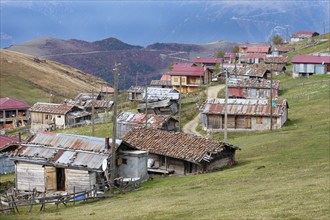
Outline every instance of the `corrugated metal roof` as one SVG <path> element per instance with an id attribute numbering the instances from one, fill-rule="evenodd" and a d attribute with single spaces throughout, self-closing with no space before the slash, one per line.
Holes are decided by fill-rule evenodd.
<path id="1" fill-rule="evenodd" d="M 270 110 L 271 106 L 268 99 L 228 99 L 227 106 L 227 111 L 228 115 L 243 115 L 264 116 L 270 116 Z M 218 114 L 225 115 L 225 99 L 207 99 L 203 106 L 200 110 L 203 114 Z M 284 100 L 277 99 L 273 101 L 276 103 L 276 107 L 272 106 L 272 115 L 275 117 L 279 117 L 283 114 L 286 109 L 288 101 Z"/>
<path id="2" fill-rule="evenodd" d="M 288 56 L 267 56 L 265 59 L 265 63 L 284 64 L 286 64 L 288 61 Z"/>
<path id="3" fill-rule="evenodd" d="M 297 55 L 292 58 L 292 63 L 298 63 L 315 64 L 330 64 L 330 56 L 317 56 L 301 55 Z"/>
<path id="4" fill-rule="evenodd" d="M 170 70 L 170 75 L 179 76 L 204 76 L 204 67 L 196 66 L 192 64 L 194 63 L 175 63 L 173 66 L 171 72 Z"/>
<path id="5" fill-rule="evenodd" d="M 47 103 L 37 102 L 28 110 L 31 112 L 41 112 L 46 113 L 61 114 L 65 115 L 67 113 L 75 106 L 71 105 L 65 104 Z"/>
<path id="6" fill-rule="evenodd" d="M 292 35 L 291 37 L 294 38 L 298 38 L 303 37 L 301 38 L 308 37 L 312 37 L 314 35 L 319 35 L 319 33 L 315 32 L 303 31 L 299 31 L 301 32 L 298 32 Z"/>
<path id="7" fill-rule="evenodd" d="M 170 100 L 178 100 L 179 98 L 179 93 L 177 90 L 169 88 L 163 88 L 151 87 L 147 87 L 147 92 L 148 98 L 147 96 L 148 101 L 156 101 L 169 99 Z M 146 95 L 145 91 L 144 91 L 142 95 L 142 97 L 144 100 Z"/>
<path id="8" fill-rule="evenodd" d="M 236 73 L 237 75 L 246 76 L 260 77 L 261 78 L 268 72 L 270 72 L 268 66 L 264 64 L 253 64 L 255 65 L 250 65 L 240 68 Z"/>
<path id="9" fill-rule="evenodd" d="M 241 88 L 269 88 L 269 90 L 271 86 L 271 82 L 270 80 L 262 79 L 244 78 L 245 79 L 239 78 L 230 78 L 228 81 L 228 87 Z M 280 81 L 278 80 L 273 80 L 272 88 L 275 89 L 279 89 L 279 85 Z"/>
<path id="10" fill-rule="evenodd" d="M 175 133 L 149 128 L 148 129 L 142 128 L 134 128 L 123 137 L 123 140 L 140 150 L 144 150 L 154 154 L 162 155 L 184 160 L 194 163 L 200 163 L 206 155 L 210 155 L 220 153 L 226 149 L 235 150 L 239 148 L 227 143 L 217 141 L 179 132 Z"/>
<path id="11" fill-rule="evenodd" d="M 2 135 L 0 135 L 0 150 L 5 146 L 10 143 L 17 142 L 19 142 L 19 139 L 15 137 L 10 137 Z"/>
<path id="12" fill-rule="evenodd" d="M 17 99 L 6 97 L 4 98 L 0 98 L 0 110 L 18 109 L 28 109 L 30 106 L 24 101 Z"/>
<path id="13" fill-rule="evenodd" d="M 103 160 L 109 157 L 111 150 L 107 150 L 105 147 L 105 139 L 101 138 L 68 134 L 61 134 L 42 132 L 36 134 L 30 141 L 29 143 L 21 144 L 21 148 L 13 153 L 14 160 L 21 160 L 30 161 L 31 163 L 46 164 L 57 166 L 65 166 L 75 168 L 83 168 L 91 170 L 97 170 L 101 167 Z M 116 144 L 118 147 L 123 141 L 117 139 Z M 110 139 L 108 144 L 112 145 L 112 140 Z"/>
<path id="14" fill-rule="evenodd" d="M 123 112 L 118 115 L 117 120 L 118 123 L 132 124 L 141 125 L 145 125 L 146 115 L 147 114 L 141 113 Z M 163 124 L 167 122 L 171 119 L 177 121 L 177 120 L 169 116 L 162 115 L 148 114 L 148 118 L 147 116 L 148 122 L 148 126 L 157 128 L 161 128 L 163 125 Z"/>

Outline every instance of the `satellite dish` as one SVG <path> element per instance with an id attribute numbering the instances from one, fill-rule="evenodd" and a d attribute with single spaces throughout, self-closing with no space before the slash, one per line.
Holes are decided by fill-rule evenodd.
<path id="1" fill-rule="evenodd" d="M 102 170 L 105 171 L 107 170 L 107 159 L 104 159 L 102 163 Z"/>

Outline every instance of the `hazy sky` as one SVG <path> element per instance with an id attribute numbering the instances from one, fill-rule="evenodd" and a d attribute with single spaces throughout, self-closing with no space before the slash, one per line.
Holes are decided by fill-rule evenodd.
<path id="1" fill-rule="evenodd" d="M 321 33 L 329 31 L 329 1 L 214 1 L 105 1 L 63 0 L 51 1 L 35 0 L 29 1 L 1 0 L 1 48 L 36 38 L 47 37 L 52 37 L 64 39 L 77 39 L 89 41 L 101 40 L 110 37 L 114 37 L 131 44 L 143 46 L 157 42 L 172 42 L 205 43 L 219 40 L 238 41 L 266 41 L 276 33 L 287 35 L 296 31 L 317 31 Z"/>

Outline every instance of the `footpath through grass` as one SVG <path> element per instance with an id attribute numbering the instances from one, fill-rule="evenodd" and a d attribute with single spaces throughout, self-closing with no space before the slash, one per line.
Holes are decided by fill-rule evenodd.
<path id="1" fill-rule="evenodd" d="M 36 208 L 32 214 L 25 213 L 12 216 L 0 216 L 4 219 L 181 219 L 330 219 L 330 182 L 329 121 L 330 107 L 329 98 L 330 82 L 316 83 L 311 82 L 322 80 L 330 80 L 329 76 L 314 76 L 308 79 L 296 80 L 283 78 L 282 88 L 289 88 L 284 90 L 283 97 L 288 97 L 289 103 L 289 121 L 283 129 L 273 131 L 237 133 L 229 135 L 229 141 L 243 149 L 237 152 L 238 165 L 232 168 L 212 173 L 179 177 L 175 176 L 154 178 L 154 180 L 144 183 L 141 190 L 122 195 L 116 198 L 103 200 L 93 203 L 67 207 L 61 206 L 57 212 L 51 205 L 45 213 L 40 213 Z M 311 84 L 294 86 L 302 82 Z"/>

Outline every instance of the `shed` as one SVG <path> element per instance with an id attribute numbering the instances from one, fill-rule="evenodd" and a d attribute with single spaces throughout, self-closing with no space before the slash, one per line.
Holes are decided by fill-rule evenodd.
<path id="1" fill-rule="evenodd" d="M 9 159 L 8 154 L 13 148 L 11 146 L 12 143 L 16 143 L 20 142 L 19 138 L 6 136 L 4 135 L 0 135 L 0 174 L 4 174 L 11 173 L 15 171 L 15 166 L 14 162 Z"/>
<path id="2" fill-rule="evenodd" d="M 149 114 L 147 115 L 143 113 L 122 112 L 118 115 L 117 120 L 117 137 L 119 138 L 123 136 L 133 128 L 136 127 L 145 127 L 146 121 L 147 119 L 147 125 L 148 127 L 157 128 L 162 130 L 173 131 L 177 131 L 178 129 L 177 125 L 175 124 L 179 121 L 174 118 L 168 115 L 161 115 Z"/>
<path id="3" fill-rule="evenodd" d="M 138 112 L 143 113 L 145 113 L 147 107 L 147 112 L 148 114 L 165 115 L 173 115 L 177 113 L 178 111 L 179 106 L 178 105 L 178 101 L 176 100 L 165 99 L 160 101 L 144 103 L 139 104 L 137 107 Z"/>
<path id="4" fill-rule="evenodd" d="M 268 99 L 228 99 L 227 106 L 227 126 L 228 130 L 240 130 L 244 131 L 249 130 L 269 130 L 272 122 L 272 128 L 277 129 L 282 127 L 288 118 L 288 105 L 287 100 L 273 99 L 271 104 Z M 225 124 L 225 99 L 207 99 L 206 101 L 200 110 L 201 114 L 201 122 L 204 130 L 215 131 L 223 131 Z"/>
<path id="5" fill-rule="evenodd" d="M 269 98 L 271 94 L 273 98 L 278 96 L 279 88 L 279 80 L 273 80 L 271 86 L 271 80 L 261 79 L 256 79 L 250 78 L 252 79 L 242 78 L 230 78 L 227 83 L 228 87 L 228 96 L 231 98 Z M 272 95 L 271 93 L 272 90 Z"/>
<path id="6" fill-rule="evenodd" d="M 188 134 L 177 132 L 171 132 L 150 128 L 134 128 L 123 137 L 123 140 L 140 150 L 148 151 L 148 171 L 152 173 L 161 173 L 165 174 L 172 173 L 180 175 L 216 170 L 231 166 L 235 164 L 235 151 L 239 149 L 239 148 L 230 144 Z"/>
<path id="7" fill-rule="evenodd" d="M 35 188 L 38 192 L 53 191 L 62 191 L 71 192 L 75 189 L 76 192 L 83 191 L 91 189 L 94 185 L 104 181 L 104 176 L 107 174 L 103 172 L 102 167 L 103 162 L 107 164 L 107 169 L 112 170 L 109 163 L 111 155 L 111 139 L 107 141 L 106 139 L 86 136 L 68 134 L 52 133 L 38 133 L 26 143 L 22 144 L 11 156 L 16 165 L 16 170 L 15 174 L 16 186 L 17 190 L 30 191 Z M 124 141 L 116 139 L 116 152 L 131 150 L 134 149 Z M 146 174 L 140 173 L 144 179 Z M 115 169 L 118 177 L 117 167 Z M 128 165 L 132 161 L 127 161 Z"/>
<path id="8" fill-rule="evenodd" d="M 293 70 L 292 76 L 293 78 L 300 77 L 309 77 L 310 75 L 319 74 L 330 74 L 330 55 L 328 54 L 321 54 L 316 56 L 306 55 L 297 55 L 292 58 Z"/>

